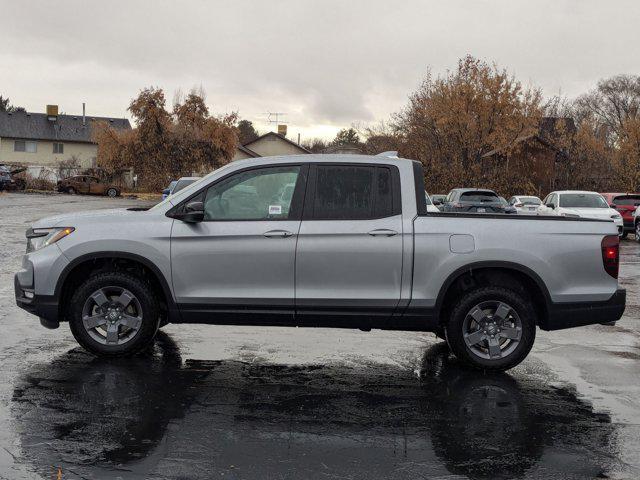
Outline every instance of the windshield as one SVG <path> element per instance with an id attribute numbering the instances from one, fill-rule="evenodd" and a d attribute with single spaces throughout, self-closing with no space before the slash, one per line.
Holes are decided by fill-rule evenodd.
<path id="1" fill-rule="evenodd" d="M 468 202 L 494 202 L 501 203 L 498 197 L 494 192 L 486 191 L 470 191 L 461 194 L 460 200 Z"/>
<path id="2" fill-rule="evenodd" d="M 613 204 L 618 205 L 632 206 L 636 206 L 640 205 L 640 195 L 627 195 L 623 196 L 619 196 L 614 198 L 612 202 Z"/>
<path id="3" fill-rule="evenodd" d="M 178 180 L 173 190 L 172 189 L 172 194 L 174 194 L 178 192 L 196 181 L 198 179 L 185 179 L 183 180 Z"/>
<path id="4" fill-rule="evenodd" d="M 609 206 L 604 198 L 598 194 L 578 193 L 574 193 L 570 194 L 560 194 L 560 205 L 558 206 L 569 208 L 609 208 Z"/>
<path id="5" fill-rule="evenodd" d="M 541 205 L 542 202 L 539 198 L 531 196 L 532 197 L 518 197 L 521 203 L 525 205 Z"/>
<path id="6" fill-rule="evenodd" d="M 217 174 L 234 166 L 234 162 L 230 162 L 222 167 L 215 170 L 211 172 L 205 176 L 196 181 L 191 184 L 193 185 L 200 185 L 207 181 L 212 175 Z M 172 196 L 169 196 L 164 200 L 152 207 L 150 210 L 158 209 L 167 204 L 167 203 L 173 205 L 172 199 L 175 201 L 172 194 Z"/>

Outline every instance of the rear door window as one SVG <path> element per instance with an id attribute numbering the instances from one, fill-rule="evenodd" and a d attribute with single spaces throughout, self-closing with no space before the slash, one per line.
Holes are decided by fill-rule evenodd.
<path id="1" fill-rule="evenodd" d="M 361 220 L 391 216 L 399 208 L 394 197 L 394 182 L 391 167 L 362 165 L 316 165 L 316 173 L 311 218 L 317 220 Z"/>

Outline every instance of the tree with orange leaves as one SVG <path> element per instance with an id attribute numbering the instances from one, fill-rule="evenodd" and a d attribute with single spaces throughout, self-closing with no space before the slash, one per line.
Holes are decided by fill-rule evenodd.
<path id="1" fill-rule="evenodd" d="M 483 186 L 499 189 L 510 185 L 525 188 L 529 185 L 526 169 L 519 165 L 490 164 L 483 158 L 490 150 L 501 149 L 505 154 L 519 147 L 518 139 L 536 132 L 542 115 L 540 90 L 526 89 L 507 71 L 481 61 L 471 56 L 460 59 L 457 70 L 435 79 L 429 74 L 420 87 L 410 98 L 408 106 L 396 116 L 395 127 L 401 138 L 400 155 L 419 160 L 424 164 L 428 191 L 445 192 L 454 187 L 473 186 Z"/>
<path id="2" fill-rule="evenodd" d="M 105 124 L 98 126 L 94 133 L 94 140 L 98 145 L 97 161 L 99 166 L 109 173 L 115 173 L 132 167 L 139 178 L 140 185 L 145 189 L 156 190 L 164 187 L 171 180 L 197 172 L 206 172 L 228 163 L 233 156 L 237 142 L 235 126 L 236 114 L 214 117 L 210 115 L 202 94 L 192 92 L 183 100 L 176 103 L 171 113 L 165 109 L 166 101 L 162 89 L 146 88 L 130 104 L 129 109 L 137 127 L 129 131 L 117 131 Z"/>

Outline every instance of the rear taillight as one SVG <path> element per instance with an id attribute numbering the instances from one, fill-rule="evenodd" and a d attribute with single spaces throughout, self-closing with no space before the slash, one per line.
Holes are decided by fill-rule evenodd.
<path id="1" fill-rule="evenodd" d="M 605 271 L 614 278 L 618 278 L 619 264 L 619 237 L 616 235 L 608 235 L 603 238 L 601 243 L 602 259 Z"/>

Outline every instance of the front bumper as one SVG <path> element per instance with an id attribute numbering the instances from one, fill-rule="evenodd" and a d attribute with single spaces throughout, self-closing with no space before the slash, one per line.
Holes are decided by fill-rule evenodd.
<path id="1" fill-rule="evenodd" d="M 55 296 L 39 295 L 35 295 L 33 288 L 21 285 L 17 273 L 14 277 L 14 283 L 15 297 L 17 306 L 36 316 L 40 317 L 40 321 L 43 326 L 53 329 L 59 327 L 59 316 L 58 301 Z"/>
<path id="2" fill-rule="evenodd" d="M 609 300 L 601 302 L 557 303 L 552 303 L 549 307 L 548 315 L 546 321 L 540 323 L 540 328 L 544 330 L 556 330 L 580 326 L 595 324 L 609 324 L 614 323 L 621 318 L 624 312 L 626 303 L 626 289 L 618 289 Z"/>

